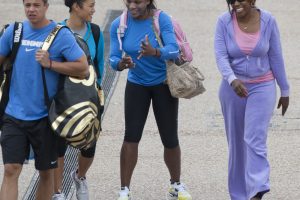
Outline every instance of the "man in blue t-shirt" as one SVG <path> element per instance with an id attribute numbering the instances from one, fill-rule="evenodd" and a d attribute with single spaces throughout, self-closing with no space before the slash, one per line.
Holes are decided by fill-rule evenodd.
<path id="1" fill-rule="evenodd" d="M 88 66 L 86 57 L 81 49 L 78 45 L 72 33 L 67 29 L 62 29 L 58 34 L 52 45 L 48 51 L 44 51 L 40 49 L 44 41 L 51 31 L 56 27 L 56 23 L 46 18 L 46 13 L 49 5 L 47 0 L 23 0 L 25 13 L 28 20 L 23 22 L 23 37 L 14 63 L 10 88 L 9 93 L 9 99 L 3 119 L 2 133 L 0 137 L 4 166 L 4 176 L 0 193 L 0 199 L 16 200 L 18 197 L 18 179 L 22 169 L 22 165 L 28 154 L 30 144 L 33 148 L 35 156 L 35 166 L 40 174 L 40 180 L 36 195 L 37 200 L 51 199 L 53 192 L 53 168 L 57 168 L 57 157 L 55 149 L 57 139 L 51 131 L 47 117 L 48 113 L 44 98 L 44 93 L 41 67 L 45 68 L 46 80 L 50 99 L 56 94 L 59 74 L 63 74 L 85 78 L 88 74 Z M 3 62 L 12 50 L 13 36 L 13 25 L 11 24 L 4 33 L 0 40 L 0 64 L 4 63 Z"/>

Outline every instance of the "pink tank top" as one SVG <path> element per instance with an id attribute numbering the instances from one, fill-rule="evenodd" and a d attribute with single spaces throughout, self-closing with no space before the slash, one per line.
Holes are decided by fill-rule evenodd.
<path id="1" fill-rule="evenodd" d="M 258 31 L 254 33 L 247 33 L 241 30 L 239 26 L 237 20 L 236 15 L 234 12 L 233 21 L 235 36 L 235 38 L 238 45 L 242 52 L 246 54 L 247 55 L 251 54 L 251 53 L 257 44 L 258 41 L 260 36 L 260 31 Z"/>
<path id="2" fill-rule="evenodd" d="M 257 44 L 259 40 L 260 36 L 260 30 L 254 33 L 247 33 L 241 30 L 239 26 L 237 20 L 236 15 L 234 12 L 233 21 L 234 31 L 235 35 L 235 39 L 241 51 L 247 55 L 251 54 L 251 53 Z M 258 83 L 273 80 L 274 78 L 272 71 L 268 71 L 265 75 L 248 80 L 242 82 L 251 83 Z"/>

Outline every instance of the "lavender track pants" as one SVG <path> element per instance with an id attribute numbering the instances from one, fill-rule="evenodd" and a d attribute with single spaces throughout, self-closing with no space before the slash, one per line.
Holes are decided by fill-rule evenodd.
<path id="1" fill-rule="evenodd" d="M 226 81 L 222 81 L 219 92 L 219 97 L 224 118 L 228 144 L 229 148 L 229 166 L 228 184 L 231 200 L 248 200 L 259 192 L 269 190 L 269 176 L 270 170 L 269 163 L 267 159 L 267 146 L 266 144 L 268 127 L 272 116 L 276 101 L 276 86 L 275 81 L 271 81 L 253 84 L 245 84 L 249 93 L 247 98 L 241 98 L 235 93 L 230 85 Z"/>

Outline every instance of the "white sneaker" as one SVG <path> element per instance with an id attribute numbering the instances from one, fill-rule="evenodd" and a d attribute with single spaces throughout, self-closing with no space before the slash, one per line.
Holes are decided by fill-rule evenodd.
<path id="1" fill-rule="evenodd" d="M 167 195 L 167 200 L 192 200 L 192 198 L 190 194 L 188 192 L 186 188 L 183 183 L 178 182 L 174 182 L 176 183 L 170 184 L 169 189 Z"/>
<path id="2" fill-rule="evenodd" d="M 121 190 L 119 192 L 119 196 L 118 200 L 131 200 L 131 195 L 130 191 L 128 187 L 121 187 Z"/>
<path id="3" fill-rule="evenodd" d="M 71 176 L 75 184 L 76 188 L 76 194 L 77 200 L 89 200 L 89 196 L 88 187 L 87 183 L 86 178 L 78 178 L 77 175 L 76 171 L 72 171 L 74 172 L 71 172 Z"/>
<path id="4" fill-rule="evenodd" d="M 56 193 L 52 196 L 52 200 L 66 200 L 66 198 L 64 194 L 65 193 Z"/>

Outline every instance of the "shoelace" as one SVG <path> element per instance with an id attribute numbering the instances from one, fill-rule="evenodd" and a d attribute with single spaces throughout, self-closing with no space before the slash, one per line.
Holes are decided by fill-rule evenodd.
<path id="1" fill-rule="evenodd" d="M 186 189 L 184 184 L 182 183 L 178 184 L 180 185 L 175 184 L 174 187 L 175 191 L 178 192 L 186 192 Z"/>
<path id="2" fill-rule="evenodd" d="M 87 193 L 87 186 L 85 182 L 85 179 L 82 178 L 78 179 L 78 181 L 81 189 L 82 188 L 82 190 L 81 190 L 83 194 L 84 193 Z"/>
<path id="3" fill-rule="evenodd" d="M 60 193 L 56 193 L 55 195 L 54 193 L 54 197 L 64 197 L 64 194 Z"/>
<path id="4" fill-rule="evenodd" d="M 65 200 L 65 195 L 61 193 L 57 193 L 56 195 L 55 193 L 53 197 L 58 200 Z"/>

